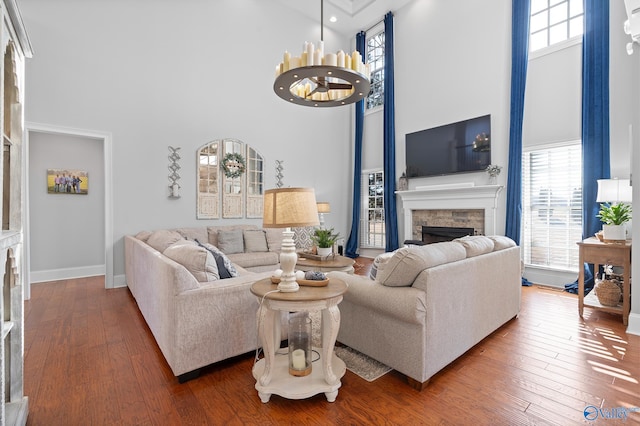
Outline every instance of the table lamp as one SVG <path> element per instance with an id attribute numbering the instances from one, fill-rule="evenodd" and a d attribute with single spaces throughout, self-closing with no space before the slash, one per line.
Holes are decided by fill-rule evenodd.
<path id="1" fill-rule="evenodd" d="M 320 228 L 324 228 L 324 223 L 325 225 L 324 218 L 324 214 L 326 213 L 330 213 L 330 203 L 328 202 L 317 202 L 317 209 L 319 214 L 319 218 Z"/>
<path id="2" fill-rule="evenodd" d="M 598 186 L 596 202 L 620 203 L 623 202 L 630 203 L 632 200 L 632 189 L 629 179 L 598 179 L 597 182 Z"/>
<path id="3" fill-rule="evenodd" d="M 295 279 L 295 268 L 297 257 L 291 227 L 315 226 L 319 224 L 314 188 L 278 188 L 266 190 L 264 194 L 263 227 L 268 228 L 284 228 L 282 246 L 280 256 L 280 266 L 282 270 L 281 280 L 277 288 L 282 292 L 293 292 L 298 291 L 299 287 Z"/>

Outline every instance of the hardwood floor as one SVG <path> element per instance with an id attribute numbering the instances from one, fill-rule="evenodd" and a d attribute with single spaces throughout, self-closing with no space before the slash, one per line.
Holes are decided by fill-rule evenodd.
<path id="1" fill-rule="evenodd" d="M 268 404 L 260 403 L 251 372 L 254 354 L 248 354 L 207 367 L 199 378 L 180 385 L 170 371 L 127 288 L 105 290 L 102 276 L 32 285 L 32 299 L 25 303 L 25 393 L 29 398 L 28 425 L 118 425 L 317 424 L 454 425 L 585 424 L 640 424 L 640 412 L 626 412 L 628 419 L 599 419 L 595 422 L 586 422 L 583 411 L 591 405 L 622 417 L 625 409 L 640 407 L 640 336 L 627 335 L 620 316 L 597 312 L 586 308 L 584 321 L 577 316 L 577 296 L 541 287 L 523 287 L 521 315 L 508 323 L 431 379 L 429 386 L 422 393 L 412 389 L 401 375 L 393 371 L 370 384 L 347 370 L 336 402 L 328 403 L 323 394 L 304 400 L 288 400 L 274 395 Z M 367 259 L 358 259 L 356 270 L 363 275 L 368 272 Z"/>

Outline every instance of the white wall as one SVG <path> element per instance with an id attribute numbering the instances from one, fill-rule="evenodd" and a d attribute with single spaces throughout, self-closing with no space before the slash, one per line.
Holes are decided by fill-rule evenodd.
<path id="1" fill-rule="evenodd" d="M 396 167 L 398 176 L 389 178 L 397 179 L 405 169 L 405 134 L 491 113 L 492 123 L 492 163 L 507 166 L 509 97 L 511 1 L 505 0 L 481 2 L 470 0 L 447 1 L 428 0 L 416 0 L 394 12 L 395 44 Z M 363 169 L 382 168 L 382 111 L 365 116 Z M 479 185 L 488 183 L 488 176 L 484 171 L 449 176 L 411 179 L 408 187 L 446 183 L 473 182 Z M 399 202 L 399 242 L 411 237 L 402 235 L 404 226 Z M 498 216 L 499 232 L 504 232 L 504 207 L 501 206 Z M 498 184 L 506 184 L 506 167 L 498 178 Z"/>
<path id="2" fill-rule="evenodd" d="M 332 213 L 326 216 L 327 225 L 348 236 L 351 213 L 352 141 L 352 107 L 317 110 L 288 105 L 272 93 L 273 69 L 285 50 L 298 50 L 304 40 L 317 40 L 320 26 L 276 3 L 256 0 L 188 1 L 179 2 L 143 0 L 98 2 L 19 0 L 24 20 L 34 47 L 35 57 L 27 62 L 26 120 L 113 133 L 115 274 L 123 273 L 122 236 L 142 230 L 174 226 L 196 226 L 220 221 L 195 221 L 195 148 L 215 138 L 232 137 L 248 143 L 266 157 L 267 188 L 275 184 L 275 159 L 284 160 L 285 186 L 315 186 L 319 199 L 331 202 Z M 396 168 L 399 176 L 405 169 L 404 134 L 484 114 L 492 114 L 493 164 L 508 165 L 511 28 L 511 0 L 496 0 L 491 2 L 415 0 L 395 13 L 396 115 Z M 579 75 L 575 75 L 580 46 L 530 62 L 529 80 L 538 92 L 542 69 L 564 70 L 563 84 L 539 94 L 527 93 L 525 140 L 536 144 L 580 135 Z M 624 2 L 611 2 L 611 142 L 612 176 L 628 174 L 628 124 L 637 119 L 638 100 L 629 87 L 632 80 L 632 61 L 623 50 L 628 37 L 622 32 Z M 365 117 L 363 169 L 382 168 L 382 113 L 373 113 Z M 182 199 L 166 199 L 167 146 L 182 146 Z M 488 182 L 486 172 L 410 180 L 410 186 L 472 181 L 479 185 Z M 353 47 L 353 40 L 342 39 L 325 28 L 326 50 Z M 499 232 L 503 232 L 505 196 L 502 192 L 498 214 Z M 506 185 L 506 166 L 497 183 Z"/>
<path id="3" fill-rule="evenodd" d="M 20 0 L 20 7 L 35 53 L 26 65 L 26 120 L 34 123 L 108 132 L 113 135 L 114 272 L 116 276 L 124 274 L 123 236 L 147 229 L 218 224 L 224 220 L 195 220 L 196 161 L 195 154 L 198 147 L 214 139 L 229 137 L 241 140 L 259 151 L 266 160 L 266 188 L 275 186 L 275 159 L 284 160 L 284 185 L 289 186 L 313 186 L 318 198 L 331 202 L 332 213 L 326 217 L 327 224 L 346 236 L 351 207 L 351 126 L 353 107 L 313 109 L 288 104 L 276 96 L 272 89 L 275 65 L 280 61 L 285 50 L 298 51 L 305 40 L 316 41 L 320 33 L 319 25 L 273 2 L 254 0 L 230 0 L 207 2 L 192 0 L 178 2 L 165 0 L 79 2 L 72 0 Z M 167 199 L 168 145 L 181 148 L 182 199 Z M 325 28 L 325 50 L 348 49 L 352 43 Z"/>
<path id="4" fill-rule="evenodd" d="M 31 282 L 48 281 L 50 276 L 62 277 L 77 276 L 78 271 L 94 275 L 104 274 L 105 244 L 104 231 L 105 209 L 105 194 L 104 167 L 102 141 L 86 137 L 56 135 L 38 132 L 29 132 L 30 157 L 29 162 L 30 177 L 28 191 L 30 211 L 30 233 L 29 237 Z M 88 195 L 67 194 L 51 194 L 47 192 L 47 169 L 65 169 L 88 171 Z"/>

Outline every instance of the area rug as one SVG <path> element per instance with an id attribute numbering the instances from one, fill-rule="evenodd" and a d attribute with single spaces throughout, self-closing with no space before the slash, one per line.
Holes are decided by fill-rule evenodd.
<path id="1" fill-rule="evenodd" d="M 361 353 L 347 346 L 337 346 L 335 349 L 335 354 L 344 361 L 348 370 L 369 382 L 372 382 L 392 370 L 392 369 L 384 364 Z"/>

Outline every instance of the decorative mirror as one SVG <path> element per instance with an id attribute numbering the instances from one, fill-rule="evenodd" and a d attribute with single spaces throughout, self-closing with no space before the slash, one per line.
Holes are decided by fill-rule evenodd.
<path id="1" fill-rule="evenodd" d="M 222 218 L 262 218 L 262 199 L 264 188 L 264 159 L 259 153 L 239 140 L 231 139 L 221 139 L 212 141 L 200 147 L 197 154 L 198 170 L 197 219 L 218 219 L 222 213 Z"/>

